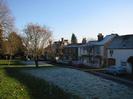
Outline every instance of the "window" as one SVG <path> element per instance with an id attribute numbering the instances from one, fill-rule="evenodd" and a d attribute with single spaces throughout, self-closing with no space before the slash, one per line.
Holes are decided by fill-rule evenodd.
<path id="1" fill-rule="evenodd" d="M 100 47 L 98 46 L 94 49 L 96 50 L 96 54 L 100 54 Z"/>
<path id="2" fill-rule="evenodd" d="M 112 58 L 113 52 L 113 50 L 110 50 L 110 55 Z"/>

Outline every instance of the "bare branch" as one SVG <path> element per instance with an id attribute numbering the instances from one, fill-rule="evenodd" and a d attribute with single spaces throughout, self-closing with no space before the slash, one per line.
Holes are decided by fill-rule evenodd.
<path id="1" fill-rule="evenodd" d="M 0 24 L 2 27 L 4 34 L 6 34 L 12 32 L 14 28 L 14 20 L 11 14 L 10 10 L 7 5 L 5 1 L 6 0 L 0 0 Z"/>
<path id="2" fill-rule="evenodd" d="M 35 58 L 39 56 L 40 50 L 42 50 L 44 47 L 46 43 L 47 45 L 47 42 L 50 38 L 52 35 L 52 33 L 48 28 L 40 26 L 41 25 L 35 24 L 29 23 L 31 24 L 28 24 L 24 30 L 26 36 L 26 40 L 27 44 L 24 44 L 29 46 L 27 46 L 28 48 L 26 49 L 30 49 L 34 57 Z"/>

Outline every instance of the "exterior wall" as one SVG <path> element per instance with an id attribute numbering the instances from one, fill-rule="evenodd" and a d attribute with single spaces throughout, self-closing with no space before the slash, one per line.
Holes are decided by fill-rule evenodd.
<path id="1" fill-rule="evenodd" d="M 104 53 L 105 51 L 104 46 L 100 46 L 100 55 L 102 56 L 106 55 Z"/>
<path id="2" fill-rule="evenodd" d="M 80 60 L 82 63 L 89 66 L 97 67 L 101 66 L 100 65 L 99 66 L 100 62 L 99 58 L 97 58 L 94 56 L 101 55 L 103 52 L 103 46 L 98 46 L 88 47 L 88 45 L 84 46 L 80 46 L 79 54 L 80 53 L 79 55 L 80 59 Z M 102 49 L 102 53 L 101 51 Z"/>
<path id="3" fill-rule="evenodd" d="M 80 46 L 79 49 L 79 56 L 86 55 L 88 54 L 86 47 L 87 46 Z"/>
<path id="4" fill-rule="evenodd" d="M 122 64 L 127 66 L 127 59 L 131 56 L 133 56 L 133 49 L 108 49 L 108 58 L 114 58 L 116 61 L 116 65 L 117 65 L 121 66 L 123 61 L 124 62 L 126 63 Z M 114 51 L 112 52 L 112 56 L 111 57 L 110 50 Z"/>
<path id="5" fill-rule="evenodd" d="M 78 57 L 81 57 L 83 53 L 83 47 L 78 47 Z"/>
<path id="6" fill-rule="evenodd" d="M 87 46 L 89 45 L 82 45 L 81 47 L 80 45 L 79 52 L 80 52 L 79 57 L 79 61 L 83 63 L 84 65 L 88 65 L 89 59 L 88 55 L 87 57 L 88 53 Z"/>
<path id="7" fill-rule="evenodd" d="M 104 64 L 104 46 L 100 45 L 97 46 L 97 45 L 93 47 L 92 50 L 93 54 L 92 52 L 92 58 L 93 62 L 90 64 L 93 64 L 93 66 L 100 67 Z"/>
<path id="8" fill-rule="evenodd" d="M 100 45 L 96 45 L 94 46 L 89 48 L 88 46 L 88 49 L 84 49 L 83 47 L 80 47 L 80 54 L 79 54 L 81 58 L 81 61 L 85 64 L 90 66 L 99 67 L 103 66 L 105 64 L 107 57 L 107 45 L 105 46 Z M 86 56 L 87 57 L 82 57 L 82 56 Z"/>
<path id="9" fill-rule="evenodd" d="M 74 60 L 78 60 L 79 54 L 79 48 L 77 47 L 66 47 L 65 46 L 64 51 L 63 55 L 64 53 L 64 58 L 67 60 L 71 60 L 69 61 Z"/>

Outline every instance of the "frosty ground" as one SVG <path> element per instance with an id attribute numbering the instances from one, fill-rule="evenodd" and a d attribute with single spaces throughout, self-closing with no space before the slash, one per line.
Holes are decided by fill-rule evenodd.
<path id="1" fill-rule="evenodd" d="M 36 69 L 36 68 L 28 70 L 22 70 L 22 73 L 25 73 L 30 75 L 35 76 L 41 79 L 43 79 L 49 82 L 50 83 L 55 85 L 59 87 L 65 91 L 70 93 L 74 95 L 76 95 L 82 98 L 83 99 L 118 99 L 129 99 L 133 98 L 133 89 L 121 84 L 119 84 L 115 82 L 101 78 L 91 74 L 78 70 L 68 68 L 54 67 L 55 68 L 51 67 L 53 68 L 40 68 Z"/>

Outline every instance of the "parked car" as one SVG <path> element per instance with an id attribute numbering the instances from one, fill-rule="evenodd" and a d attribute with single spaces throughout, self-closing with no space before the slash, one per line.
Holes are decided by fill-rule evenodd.
<path id="1" fill-rule="evenodd" d="M 111 66 L 105 69 L 105 73 L 113 74 L 114 75 L 119 75 L 127 73 L 126 72 L 126 67 L 124 66 Z"/>

